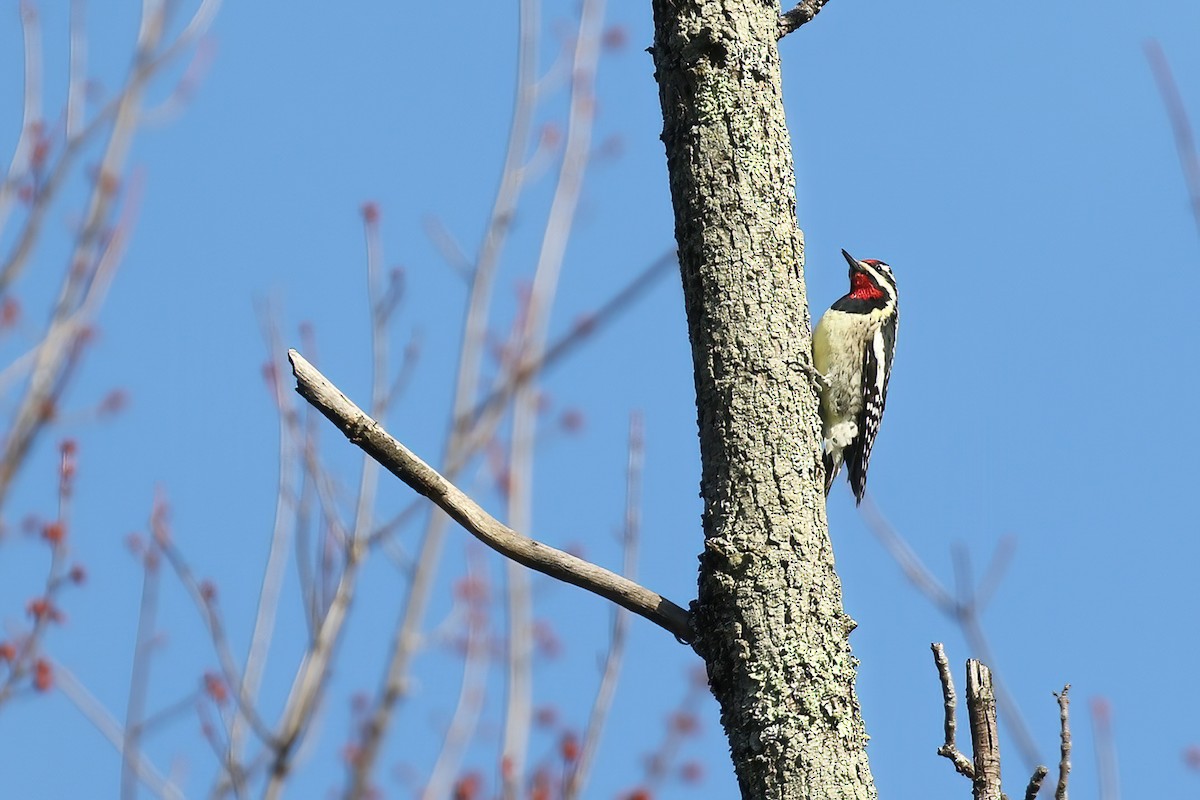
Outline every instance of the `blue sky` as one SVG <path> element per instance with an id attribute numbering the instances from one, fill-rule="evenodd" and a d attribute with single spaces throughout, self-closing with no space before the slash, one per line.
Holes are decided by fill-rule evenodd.
<path id="1" fill-rule="evenodd" d="M 1051 693 L 1070 681 L 1076 717 L 1075 792 L 1097 794 L 1088 700 L 1103 697 L 1110 705 L 1126 793 L 1149 797 L 1184 796 L 1200 781 L 1181 756 L 1199 737 L 1200 700 L 1179 687 L 1197 658 L 1199 527 L 1191 507 L 1200 439 L 1191 344 L 1200 332 L 1190 299 L 1200 291 L 1200 245 L 1163 108 L 1141 48 L 1148 38 L 1161 42 L 1194 120 L 1200 113 L 1200 5 L 1179 0 L 1131 6 L 1107 0 L 1079 7 L 833 0 L 814 22 L 781 43 L 813 314 L 846 291 L 841 248 L 894 265 L 904 307 L 887 417 L 872 459 L 871 494 L 939 578 L 954 583 L 950 547 L 962 542 L 979 570 L 1002 536 L 1018 541 L 1011 567 L 983 616 L 1001 675 L 1021 706 L 1047 761 L 1056 757 L 1057 709 Z M 132 155 L 145 186 L 135 234 L 99 324 L 101 337 L 65 405 L 86 410 L 114 386 L 129 392 L 130 408 L 111 422 L 66 421 L 81 450 L 72 552 L 89 570 L 89 583 L 63 599 L 68 620 L 48 646 L 117 716 L 124 711 L 141 576 L 123 541 L 145 526 L 156 491 L 170 499 L 174 536 L 199 573 L 215 580 L 234 641 L 244 646 L 269 539 L 277 470 L 277 419 L 260 375 L 266 356 L 254 303 L 273 301 L 288 331 L 313 323 L 325 372 L 353 397 L 366 395 L 368 359 L 361 203 L 379 203 L 388 263 L 404 266 L 409 292 L 396 326 L 397 344 L 419 335 L 422 359 L 390 428 L 417 452 L 434 458 L 440 449 L 465 288 L 422 231 L 433 214 L 470 250 L 476 248 L 502 162 L 514 67 L 515 4 L 371 4 L 227 4 L 214 24 L 212 62 L 198 94 L 178 119 L 142 131 Z M 558 545 L 581 543 L 595 561 L 617 565 L 627 418 L 635 408 L 647 419 L 643 582 L 682 604 L 693 597 L 700 538 L 695 407 L 678 280 L 669 274 L 620 319 L 545 378 L 553 409 L 581 408 L 587 423 L 578 435 L 548 437 L 539 455 L 534 535 Z M 838 485 L 829 502 L 832 535 L 850 612 L 873 769 L 882 795 L 966 796 L 966 783 L 938 756 L 942 707 L 927 644 L 944 640 L 956 667 L 970 654 L 956 627 L 909 587 Z M 621 144 L 591 166 L 551 326 L 562 332 L 672 245 L 673 230 L 650 57 L 650 4 L 613 2 L 606 13 L 628 42 L 601 60 L 596 140 Z M 24 699 L 0 711 L 0 773 L 13 797 L 115 796 L 120 764 L 113 751 L 60 695 Z M 650 624 L 634 621 L 626 670 L 590 796 L 609 797 L 640 782 L 640 757 L 655 747 L 698 659 Z M 331 693 L 293 797 L 319 796 L 342 783 L 337 754 L 346 736 L 350 695 L 377 686 L 380 657 L 399 610 L 401 578 L 382 560 L 365 574 Z M 581 726 L 603 653 L 609 609 L 574 589 L 537 581 L 538 614 L 557 626 L 565 650 L 537 668 L 537 698 Z M 420 772 L 457 691 L 456 660 L 433 647 L 417 664 L 418 697 L 401 712 L 380 773 L 389 796 L 402 796 L 392 768 L 411 761 Z M 215 664 L 197 615 L 176 583 L 165 580 L 159 621 L 165 636 L 151 674 L 151 708 L 171 702 Z M 505 325 L 534 259 L 549 184 L 534 186 L 503 261 L 498 318 Z M 713 702 L 702 703 L 703 736 L 685 743 L 683 758 L 705 765 L 703 787 L 666 786 L 661 797 L 730 796 L 734 785 Z M 147 746 L 160 768 L 182 763 L 190 795 L 204 792 L 214 769 L 193 715 L 184 715 Z M 21 51 L 15 2 L 0 12 L 0 153 L 9 154 L 20 126 Z M 91 10 L 89 55 L 96 79 L 115 86 L 136 28 L 135 10 Z M 16 535 L 0 547 L 0 614 L 19 624 L 45 551 Z M 44 439 L 3 514 L 9 524 L 53 509 L 53 439 Z M 31 319 L 56 278 L 77 200 L 52 213 L 48 238 L 24 283 Z M 263 704 L 277 709 L 304 634 L 292 574 Z M 66 29 L 59 9 L 44 8 L 50 108 L 62 99 Z M 453 530 L 432 621 L 445 614 L 468 537 Z M 577 4 L 547 2 L 545 67 Z M 1009 787 L 1023 786 L 1028 772 L 1007 740 Z M 403 508 L 409 490 L 385 481 L 381 509 Z M 495 732 L 501 685 L 492 680 L 484 730 Z M 538 122 L 559 123 L 563 103 L 551 100 Z"/>

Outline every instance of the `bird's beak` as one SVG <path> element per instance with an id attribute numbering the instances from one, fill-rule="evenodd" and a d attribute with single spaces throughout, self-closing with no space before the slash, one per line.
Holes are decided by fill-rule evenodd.
<path id="1" fill-rule="evenodd" d="M 859 262 L 854 258 L 843 248 L 841 252 L 853 271 L 862 271 L 862 268 Z"/>

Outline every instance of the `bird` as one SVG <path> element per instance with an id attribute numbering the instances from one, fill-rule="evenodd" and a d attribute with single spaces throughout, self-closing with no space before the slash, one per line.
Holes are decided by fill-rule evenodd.
<path id="1" fill-rule="evenodd" d="M 822 431 L 826 497 L 844 463 L 857 506 L 864 497 L 870 455 L 883 416 L 894 354 L 899 315 L 896 282 L 890 265 L 875 259 L 856 259 L 843 249 L 842 254 L 849 265 L 850 291 L 836 301 L 822 316 L 813 333 L 813 366 L 817 373 Z"/>

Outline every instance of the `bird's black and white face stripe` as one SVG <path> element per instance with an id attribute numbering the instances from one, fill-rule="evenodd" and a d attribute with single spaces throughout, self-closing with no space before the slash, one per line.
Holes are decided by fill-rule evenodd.
<path id="1" fill-rule="evenodd" d="M 841 250 L 849 265 L 850 292 L 833 304 L 834 309 L 851 313 L 866 313 L 883 310 L 896 303 L 896 284 L 890 266 L 883 262 L 875 259 L 856 260 L 847 251 Z"/>

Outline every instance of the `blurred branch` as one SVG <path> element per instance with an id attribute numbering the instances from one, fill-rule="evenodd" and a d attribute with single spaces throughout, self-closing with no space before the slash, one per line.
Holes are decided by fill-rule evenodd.
<path id="1" fill-rule="evenodd" d="M 297 382 L 297 391 L 341 430 L 346 437 L 417 492 L 427 497 L 469 532 L 501 554 L 535 570 L 599 595 L 650 620 L 686 643 L 692 639 L 688 612 L 661 596 L 631 581 L 577 557 L 527 538 L 501 523 L 381 428 L 295 350 L 289 350 L 289 356 Z"/>
<path id="2" fill-rule="evenodd" d="M 463 659 L 463 673 L 458 702 L 446 732 L 443 746 L 434 764 L 422 795 L 425 800 L 439 800 L 450 796 L 450 787 L 474 734 L 483 705 L 487 686 L 488 646 L 488 607 L 490 603 L 489 592 L 484 574 L 485 564 L 475 551 L 477 545 L 468 550 L 467 574 L 460 595 L 466 610 L 466 638 Z"/>
<path id="3" fill-rule="evenodd" d="M 937 608 L 957 624 L 971 650 L 984 662 L 994 664 L 996 660 L 980 620 L 983 600 L 990 599 L 1011 556 L 1015 541 L 1010 536 L 1001 539 L 985 573 L 985 577 L 977 586 L 973 584 L 966 552 L 957 548 L 952 553 L 958 592 L 953 594 L 935 577 L 880 511 L 868 493 L 860 507 L 867 526 L 901 568 L 911 584 Z M 1008 721 L 1009 731 L 1027 768 L 1033 770 L 1041 760 L 1036 745 L 1019 707 L 1006 690 L 1001 680 L 993 675 L 991 680 L 1000 707 Z"/>
<path id="4" fill-rule="evenodd" d="M 519 0 L 518 37 L 515 97 L 499 184 L 472 275 L 471 287 L 464 319 L 450 427 L 446 438 L 446 473 L 452 477 L 471 456 L 466 431 L 456 423 L 476 401 L 497 268 L 526 179 L 522 168 L 537 100 L 535 88 L 540 10 L 540 0 Z M 345 794 L 350 798 L 359 799 L 367 794 L 378 751 L 395 706 L 404 692 L 409 668 L 440 561 L 446 525 L 446 517 L 434 514 L 430 518 L 417 555 L 400 621 L 393 636 L 382 688 L 364 730 L 360 751 Z"/>
<path id="5" fill-rule="evenodd" d="M 503 407 L 520 388 L 571 353 L 645 292 L 653 282 L 676 266 L 676 251 L 672 248 L 659 256 L 594 311 L 581 319 L 535 358 L 523 360 L 516 369 L 506 372 L 499 384 L 465 416 L 456 420 L 456 425 L 466 427 Z"/>
<path id="6" fill-rule="evenodd" d="M 198 581 L 184 556 L 169 538 L 164 537 L 156 542 L 167 561 L 199 611 L 208 629 L 224 678 L 230 687 L 240 713 L 244 714 L 258 736 L 266 743 L 270 744 L 275 740 L 270 730 L 259 716 L 250 698 L 241 693 L 242 682 L 216 604 L 215 596 L 211 587 Z"/>
<path id="7" fill-rule="evenodd" d="M 290 775 L 292 759 L 303 731 L 311 719 L 317 704 L 355 588 L 359 562 L 365 549 L 358 543 L 347 549 L 346 561 L 331 602 L 316 635 L 311 642 L 291 687 L 273 747 L 274 753 L 270 767 L 270 778 L 263 797 L 276 798 L 282 794 L 285 781 Z"/>
<path id="8" fill-rule="evenodd" d="M 1144 42 L 1143 48 L 1161 97 L 1172 131 L 1195 223 L 1200 231 L 1200 155 L 1197 151 L 1192 128 L 1170 66 L 1159 42 L 1152 39 Z"/>
<path id="9" fill-rule="evenodd" d="M 573 48 L 566 139 L 523 321 L 513 333 L 517 364 L 541 362 L 544 353 L 550 317 L 588 163 L 595 108 L 594 86 L 605 0 L 584 0 Z M 509 616 L 508 685 L 501 750 L 503 793 L 508 800 L 516 800 L 524 775 L 532 712 L 532 605 L 529 575 L 511 560 L 506 565 Z M 508 517 L 514 528 L 533 530 L 533 454 L 540 400 L 535 379 L 524 382 L 514 395 L 512 430 L 507 477 Z"/>
<path id="10" fill-rule="evenodd" d="M 160 580 L 159 552 L 155 543 L 161 519 L 153 519 L 165 513 L 164 507 L 157 501 L 152 512 L 151 537 L 146 550 L 141 556 L 143 578 L 126 711 L 119 796 L 124 800 L 136 800 L 139 778 L 136 765 L 140 762 L 140 750 L 149 680 L 151 658 L 156 636 L 155 630 Z"/>
<path id="11" fill-rule="evenodd" d="M 506 372 L 499 383 L 488 396 L 455 423 L 455 428 L 469 432 L 470 445 L 465 450 L 471 450 L 491 437 L 500 418 L 500 412 L 511 399 L 514 391 L 535 376 L 569 355 L 613 321 L 617 316 L 637 299 L 658 279 L 676 267 L 675 249 L 671 248 L 653 261 L 596 309 L 579 320 L 568 330 L 551 343 L 538 363 L 524 365 L 516 372 Z M 419 501 L 414 501 L 392 517 L 371 535 L 372 546 L 385 540 L 414 515 L 419 506 Z M 448 458 L 444 470 L 449 478 L 462 467 L 462 460 L 453 461 Z"/>
<path id="12" fill-rule="evenodd" d="M 603 668 L 602 675 L 583 738 L 579 757 L 572 767 L 567 779 L 563 794 L 564 800 L 580 797 L 586 785 L 614 697 L 626 646 L 629 618 L 626 610 L 618 608 L 614 611 L 608 651 Z M 623 563 L 622 574 L 630 580 L 636 580 L 642 500 L 641 495 L 644 448 L 643 420 L 641 414 L 635 412 L 630 418 L 626 488 L 626 503 L 622 536 Z"/>
<path id="13" fill-rule="evenodd" d="M 122 726 L 64 665 L 56 662 L 54 668 L 59 687 L 64 695 L 105 738 L 125 760 L 127 756 L 124 752 L 125 733 Z M 139 780 L 156 796 L 168 800 L 183 800 L 184 795 L 178 786 L 160 773 L 142 754 L 138 753 L 132 760 L 132 767 Z"/>
<path id="14" fill-rule="evenodd" d="M 1098 800 L 1119 800 L 1120 792 L 1116 747 L 1113 732 L 1111 707 L 1105 698 L 1094 698 L 1091 703 L 1091 714 L 1095 752 L 1098 769 Z"/>
<path id="15" fill-rule="evenodd" d="M 204 0 L 180 35 L 163 45 L 164 16 L 171 4 L 145 2 L 129 75 L 119 93 L 85 125 L 80 118 L 83 60 L 82 5 L 72 5 L 66 123 L 62 145 L 56 159 L 51 159 L 54 141 L 41 118 L 41 45 L 36 11 L 30 2 L 20 3 L 25 36 L 26 72 L 23 128 L 9 169 L 0 186 L 0 232 L 4 229 L 14 196 L 28 192 L 28 207 L 8 253 L 0 263 L 0 295 L 6 295 L 31 258 L 49 208 L 70 175 L 75 159 L 92 139 L 107 129 L 107 138 L 50 317 L 33 356 L 31 376 L 13 411 L 0 456 L 0 508 L 36 437 L 54 417 L 55 406 L 78 363 L 88 322 L 116 266 L 130 221 L 114 223 L 118 196 L 146 85 L 158 71 L 205 30 L 220 3 Z"/>
<path id="16" fill-rule="evenodd" d="M 270 375 L 270 385 L 279 415 L 278 474 L 272 531 L 266 564 L 260 586 L 250 641 L 240 674 L 240 682 L 232 686 L 246 705 L 256 704 L 267 655 L 270 649 L 291 539 L 292 528 L 288 523 L 294 519 L 295 499 L 290 493 L 295 480 L 293 473 L 296 447 L 293 427 L 290 423 L 287 392 L 275 368 Z M 228 734 L 226 762 L 234 766 L 241 762 L 244 736 L 244 715 L 235 715 Z M 260 313 L 271 349 L 281 346 L 279 334 L 269 314 Z M 231 778 L 237 774 L 234 768 Z"/>
<path id="17" fill-rule="evenodd" d="M 48 668 L 48 661 L 44 656 L 42 644 L 50 625 L 61 621 L 62 617 L 58 607 L 58 598 L 63 589 L 72 578 L 66 568 L 67 538 L 72 527 L 71 512 L 72 487 L 77 468 L 76 444 L 68 439 L 60 445 L 60 459 L 58 465 L 58 509 L 55 521 L 42 525 L 41 537 L 50 548 L 50 562 L 43 582 L 41 595 L 31 600 L 26 609 L 33 619 L 32 629 L 18 640 L 6 657 L 8 673 L 0 687 L 0 705 L 8 701 L 17 691 L 32 670 L 34 687 L 43 690 L 50 687 L 40 684 L 40 672 Z"/>

